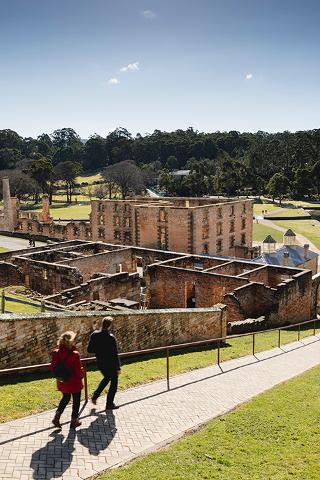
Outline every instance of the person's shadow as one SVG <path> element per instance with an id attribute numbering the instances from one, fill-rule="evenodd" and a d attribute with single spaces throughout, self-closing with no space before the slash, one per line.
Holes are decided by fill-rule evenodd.
<path id="1" fill-rule="evenodd" d="M 90 424 L 88 428 L 85 428 L 77 431 L 77 437 L 79 442 L 88 449 L 91 455 L 98 456 L 100 452 L 104 450 L 109 446 L 113 439 L 117 431 L 115 423 L 115 419 L 114 415 L 112 411 L 108 411 L 102 414 L 95 413 L 95 410 L 91 410 L 91 415 L 96 415 L 97 418 Z"/>
<path id="2" fill-rule="evenodd" d="M 31 460 L 30 467 L 34 470 L 33 475 L 33 479 L 38 480 L 44 480 L 42 479 L 50 480 L 62 476 L 65 471 L 69 468 L 72 462 L 76 432 L 74 429 L 71 428 L 66 439 L 61 432 L 57 431 L 52 432 L 50 435 L 53 439 L 49 441 L 46 445 L 33 453 Z"/>

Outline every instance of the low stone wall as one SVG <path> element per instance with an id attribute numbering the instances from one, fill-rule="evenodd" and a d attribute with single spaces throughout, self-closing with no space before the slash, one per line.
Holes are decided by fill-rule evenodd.
<path id="1" fill-rule="evenodd" d="M 222 306 L 205 309 L 180 309 L 141 311 L 127 313 L 109 312 L 45 313 L 36 315 L 29 315 L 7 314 L 0 317 L 0 369 L 45 363 L 50 362 L 50 355 L 56 344 L 58 338 L 65 330 L 73 330 L 77 332 L 77 346 L 82 357 L 88 356 L 86 349 L 91 332 L 100 325 L 101 319 L 106 315 L 112 316 L 114 320 L 114 331 L 119 343 L 119 350 L 123 352 L 163 346 L 226 336 L 226 307 Z"/>

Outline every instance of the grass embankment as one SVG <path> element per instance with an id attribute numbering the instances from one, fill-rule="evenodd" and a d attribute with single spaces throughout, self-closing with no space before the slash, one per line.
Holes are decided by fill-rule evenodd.
<path id="1" fill-rule="evenodd" d="M 279 480 L 295 479 L 315 480 L 319 479 L 319 455 L 317 446 L 320 441 L 320 431 L 318 427 L 320 420 L 320 366 L 263 394 L 232 412 L 210 422 L 197 433 L 186 437 L 165 449 L 138 460 L 126 467 L 116 470 L 112 470 L 98 477 L 99 480 L 137 480 L 143 478 L 155 480 L 165 480 L 169 479 L 182 480 L 224 479 L 231 480 L 264 480 L 268 479 Z"/>
<path id="2" fill-rule="evenodd" d="M 270 235 L 274 238 L 277 243 L 282 243 L 283 241 L 283 236 L 282 232 L 265 225 L 261 224 L 258 224 L 254 222 L 253 225 L 253 241 L 257 241 L 261 242 L 262 241 L 269 235 Z"/>
<path id="3" fill-rule="evenodd" d="M 294 232 L 302 235 L 308 239 L 318 248 L 320 248 L 320 223 L 316 220 L 311 219 L 309 220 L 298 220 L 286 221 L 282 220 L 278 221 L 272 221 L 276 224 L 286 229 L 291 228 Z"/>
<path id="4" fill-rule="evenodd" d="M 262 211 L 269 213 L 275 210 L 279 210 L 280 207 L 277 205 L 269 204 L 265 203 L 267 204 L 254 204 L 253 207 L 253 213 L 256 214 L 261 215 L 262 213 Z"/>
<path id="5" fill-rule="evenodd" d="M 40 313 L 41 311 L 41 306 L 40 302 L 38 306 L 15 302 L 14 300 L 7 300 L 10 298 L 27 302 L 37 303 L 36 301 L 32 300 L 28 297 L 23 295 L 13 294 L 9 292 L 5 289 L 6 300 L 5 303 L 5 312 L 8 313 L 27 313 L 25 314 Z M 2 295 L 2 289 L 0 289 L 0 299 Z"/>
<path id="6" fill-rule="evenodd" d="M 273 212 L 272 211 L 268 211 L 268 212 L 265 216 L 265 218 L 272 217 L 272 216 L 279 217 L 304 217 L 309 215 L 309 213 L 305 210 L 301 208 L 281 208 L 279 211 L 279 209 Z"/>
<path id="7" fill-rule="evenodd" d="M 1 397 L 0 408 L 0 423 L 13 419 L 52 408 L 57 404 L 59 394 L 55 388 L 55 380 L 48 374 L 31 374 L 14 377 L 0 378 Z M 140 384 L 165 377 L 166 371 L 166 363 L 163 355 L 149 357 L 144 359 L 126 360 L 122 368 L 122 373 L 120 379 L 120 389 L 125 389 Z M 178 354 L 172 355 L 170 359 L 170 369 L 171 375 L 217 363 L 217 349 L 212 347 L 194 351 L 183 351 Z M 252 336 L 228 340 L 227 344 L 221 351 L 221 362 L 230 359 L 252 354 Z M 267 332 L 256 336 L 256 352 L 269 349 L 277 346 L 278 338 L 278 332 Z M 89 392 L 93 392 L 98 382 L 101 378 L 101 374 L 92 367 L 88 373 L 88 380 Z M 282 344 L 289 343 L 297 339 L 297 329 L 291 329 L 281 332 Z M 301 331 L 301 338 L 312 334 L 314 330 L 308 327 Z"/>

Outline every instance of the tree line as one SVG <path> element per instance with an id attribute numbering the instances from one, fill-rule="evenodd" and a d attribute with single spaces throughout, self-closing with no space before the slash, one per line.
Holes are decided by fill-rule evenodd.
<path id="1" fill-rule="evenodd" d="M 40 193 L 46 193 L 51 197 L 59 185 L 63 185 L 67 195 L 67 200 L 71 202 L 76 183 L 75 179 L 81 173 L 103 171 L 104 182 L 98 192 L 100 196 L 111 196 L 115 186 L 120 190 L 123 197 L 143 190 L 144 186 L 160 183 L 160 189 L 170 195 L 187 195 L 196 196 L 217 194 L 226 195 L 248 194 L 259 195 L 267 193 L 281 200 L 285 196 L 300 198 L 320 194 L 320 129 L 296 132 L 268 133 L 259 131 L 255 133 L 224 132 L 202 133 L 191 128 L 169 132 L 157 130 L 150 134 L 132 136 L 125 128 L 118 128 L 104 137 L 95 134 L 84 142 L 72 128 L 62 128 L 50 134 L 45 133 L 35 138 L 24 138 L 12 130 L 0 130 L 0 171 L 10 176 L 13 193 L 18 196 L 32 195 L 37 202 Z M 176 178 L 171 172 L 178 169 L 186 169 L 190 171 L 188 176 Z"/>

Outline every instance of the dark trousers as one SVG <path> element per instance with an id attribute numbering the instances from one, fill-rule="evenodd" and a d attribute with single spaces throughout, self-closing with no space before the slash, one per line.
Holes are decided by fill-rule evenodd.
<path id="1" fill-rule="evenodd" d="M 57 412 L 61 414 L 63 413 L 71 398 L 71 394 L 73 399 L 72 408 L 72 418 L 78 418 L 79 414 L 80 405 L 81 391 L 80 392 L 72 393 L 73 394 L 67 393 L 63 393 L 63 396 L 58 406 L 57 411 Z"/>
<path id="2" fill-rule="evenodd" d="M 100 368 L 100 370 L 103 376 L 103 378 L 99 384 L 97 388 L 93 394 L 93 399 L 97 399 L 108 384 L 110 381 L 110 386 L 107 395 L 107 406 L 111 406 L 113 404 L 115 395 L 117 391 L 118 383 L 118 376 L 117 372 L 113 372 L 107 371 L 102 368 Z"/>

